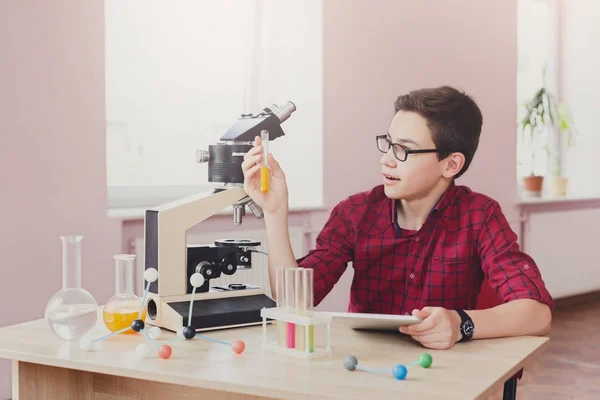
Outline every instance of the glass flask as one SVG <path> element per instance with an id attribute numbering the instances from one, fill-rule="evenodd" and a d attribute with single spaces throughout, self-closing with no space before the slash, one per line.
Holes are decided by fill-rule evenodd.
<path id="1" fill-rule="evenodd" d="M 145 320 L 146 316 L 145 306 L 140 317 L 140 311 L 142 304 L 142 299 L 134 294 L 133 288 L 135 255 L 119 254 L 114 256 L 115 261 L 116 283 L 116 293 L 109 299 L 104 307 L 103 314 L 103 319 L 106 326 L 112 333 L 130 326 L 137 319 Z M 131 328 L 123 333 L 128 334 L 135 333 Z"/>
<path id="2" fill-rule="evenodd" d="M 98 318 L 98 305 L 94 297 L 87 291 L 82 288 L 82 246 L 83 236 L 61 236 L 62 244 L 62 263 L 63 285 L 62 289 L 52 296 L 46 306 L 44 316 L 54 334 L 64 340 L 78 340 L 94 328 Z"/>

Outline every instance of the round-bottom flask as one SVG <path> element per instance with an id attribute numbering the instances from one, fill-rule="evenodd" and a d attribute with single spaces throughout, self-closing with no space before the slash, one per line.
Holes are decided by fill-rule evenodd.
<path id="1" fill-rule="evenodd" d="M 130 326 L 137 319 L 145 320 L 146 316 L 145 306 L 140 316 L 141 304 L 142 299 L 134 294 L 133 288 L 135 255 L 121 254 L 114 256 L 116 273 L 116 293 L 109 299 L 104 307 L 103 314 L 103 319 L 106 326 L 112 333 Z M 135 333 L 131 328 L 122 333 L 129 334 Z"/>
<path id="2" fill-rule="evenodd" d="M 83 236 L 61 236 L 62 244 L 63 288 L 51 297 L 47 303 L 44 315 L 53 333 L 62 340 L 79 340 L 96 326 L 98 315 L 98 304 L 92 295 L 81 287 L 81 251 Z"/>

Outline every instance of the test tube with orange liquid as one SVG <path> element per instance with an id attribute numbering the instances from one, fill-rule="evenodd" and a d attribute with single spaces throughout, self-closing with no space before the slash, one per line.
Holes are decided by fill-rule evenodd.
<path id="1" fill-rule="evenodd" d="M 264 129 L 261 133 L 261 139 L 263 150 L 263 156 L 261 165 L 260 178 L 260 188 L 261 192 L 266 193 L 269 191 L 269 179 L 268 156 L 269 152 L 268 148 L 269 144 L 269 132 Z"/>

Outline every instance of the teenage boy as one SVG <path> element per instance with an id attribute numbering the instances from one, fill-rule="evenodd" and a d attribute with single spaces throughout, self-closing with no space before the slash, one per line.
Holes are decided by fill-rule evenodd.
<path id="1" fill-rule="evenodd" d="M 544 335 L 549 333 L 554 302 L 533 259 L 519 249 L 516 235 L 511 229 L 498 203 L 491 198 L 455 184 L 455 180 L 467 171 L 477 149 L 482 125 L 482 113 L 470 96 L 453 88 L 445 86 L 412 91 L 397 98 L 394 116 L 387 133 L 376 137 L 376 146 L 383 154 L 380 160 L 383 184 L 349 197 L 335 206 L 316 241 L 316 248 L 297 260 L 292 252 L 288 230 L 288 191 L 284 172 L 273 156 L 269 154 L 270 181 L 268 194 L 260 192 L 259 175 L 262 146 L 259 137 L 242 164 L 245 191 L 263 209 L 269 248 L 269 271 L 272 288 L 277 266 L 314 268 L 314 300 L 317 305 L 332 289 L 351 261 L 354 269 L 349 312 L 415 315 L 421 319 L 420 323 L 398 329 L 426 347 L 437 349 L 450 349 L 456 342 L 474 339 L 526 335 Z M 483 279 L 488 280 L 503 301 L 501 305 L 486 310 L 474 310 Z"/>

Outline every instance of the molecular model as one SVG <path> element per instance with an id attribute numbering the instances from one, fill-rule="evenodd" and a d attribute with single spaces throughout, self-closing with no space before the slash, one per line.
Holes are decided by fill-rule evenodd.
<path id="1" fill-rule="evenodd" d="M 418 360 L 412 362 L 406 365 L 399 364 L 393 367 L 391 371 L 394 377 L 399 380 L 404 380 L 406 377 L 408 372 L 407 367 L 417 364 L 424 368 L 429 368 L 432 363 L 432 358 L 430 354 L 426 353 L 422 353 Z M 344 360 L 344 368 L 350 371 L 360 370 L 377 373 L 383 372 L 386 373 L 390 371 L 389 369 L 373 369 L 360 366 L 359 367 L 357 358 L 352 355 L 347 355 Z"/>
<path id="2" fill-rule="evenodd" d="M 159 327 L 153 327 L 147 330 L 144 322 L 141 318 L 143 313 L 145 303 L 149 289 L 151 283 L 157 280 L 158 276 L 158 271 L 153 268 L 149 268 L 144 273 L 144 278 L 147 282 L 138 317 L 130 326 L 92 340 L 88 337 L 82 338 L 80 342 L 80 348 L 85 351 L 91 351 L 95 343 L 98 343 L 131 329 L 135 332 L 142 333 L 148 341 L 157 351 L 158 356 L 163 359 L 168 359 L 172 353 L 172 347 L 167 343 L 172 343 L 179 340 L 190 340 L 194 338 L 202 339 L 216 343 L 231 346 L 234 353 L 241 354 L 245 348 L 245 343 L 241 340 L 227 341 L 223 341 L 197 334 L 195 329 L 191 324 L 192 313 L 196 289 L 204 284 L 205 278 L 199 273 L 194 273 L 190 278 L 190 282 L 193 288 L 191 298 L 187 326 L 180 328 L 177 333 L 177 338 L 162 345 L 156 341 L 161 337 L 161 331 Z M 148 356 L 151 351 L 151 347 L 143 343 L 136 346 L 136 354 L 137 358 L 142 359 Z"/>

